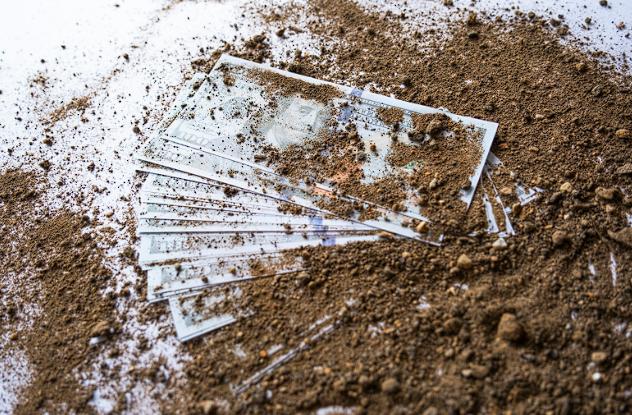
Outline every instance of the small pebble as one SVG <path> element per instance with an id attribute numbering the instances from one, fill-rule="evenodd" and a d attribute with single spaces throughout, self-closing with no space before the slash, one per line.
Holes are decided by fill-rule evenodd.
<path id="1" fill-rule="evenodd" d="M 560 187 L 560 191 L 563 192 L 569 193 L 571 192 L 573 188 L 571 183 L 567 182 L 564 182 Z"/>
<path id="2" fill-rule="evenodd" d="M 502 315 L 502 316 L 498 326 L 497 336 L 501 339 L 507 341 L 517 341 L 521 339 L 524 333 L 522 327 L 518 321 L 515 315 L 510 313 L 506 313 Z"/>
<path id="3" fill-rule="evenodd" d="M 393 378 L 388 378 L 382 382 L 381 386 L 381 390 L 385 393 L 389 394 L 393 394 L 397 393 L 400 389 L 400 385 L 397 379 Z"/>
<path id="4" fill-rule="evenodd" d="M 567 238 L 567 234 L 563 231 L 561 231 L 557 230 L 559 231 L 554 232 L 552 236 L 552 241 L 554 245 L 558 246 L 562 246 L 566 240 Z"/>
<path id="5" fill-rule="evenodd" d="M 473 267 L 473 263 L 471 259 L 465 254 L 461 254 L 457 260 L 457 266 L 462 269 L 470 269 Z"/>
<path id="6" fill-rule="evenodd" d="M 593 352 L 591 355 L 591 361 L 599 365 L 605 363 L 608 358 L 608 354 L 604 352 Z"/>
<path id="7" fill-rule="evenodd" d="M 497 251 L 501 251 L 506 249 L 508 245 L 504 238 L 499 238 L 493 243 L 492 248 Z"/>
<path id="8" fill-rule="evenodd" d="M 234 266 L 230 268 L 229 272 L 232 274 L 236 274 L 237 272 L 236 266 L 235 268 Z"/>
<path id="9" fill-rule="evenodd" d="M 614 189 L 607 189 L 600 187 L 595 190 L 596 195 L 600 198 L 606 200 L 613 200 L 615 195 L 615 193 Z"/>
<path id="10" fill-rule="evenodd" d="M 422 221 L 417 225 L 416 230 L 419 233 L 427 233 L 429 230 L 429 226 L 427 222 L 423 221 Z"/>
<path id="11" fill-rule="evenodd" d="M 625 129 L 620 129 L 615 132 L 615 134 L 616 136 L 621 139 L 625 139 L 630 138 L 630 134 L 629 130 Z"/>
<path id="12" fill-rule="evenodd" d="M 201 408 L 203 414 L 206 415 L 210 415 L 216 413 L 218 407 L 217 406 L 214 401 L 208 400 L 207 400 L 200 403 L 200 410 Z"/>
<path id="13" fill-rule="evenodd" d="M 592 88 L 591 93 L 593 96 L 597 97 L 601 95 L 603 90 L 603 87 L 600 85 L 596 85 L 596 86 Z"/>

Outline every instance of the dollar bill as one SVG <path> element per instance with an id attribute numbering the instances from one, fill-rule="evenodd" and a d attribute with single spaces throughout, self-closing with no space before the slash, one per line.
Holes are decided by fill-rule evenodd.
<path id="1" fill-rule="evenodd" d="M 273 68 L 227 55 L 223 55 L 193 98 L 188 116 L 178 117 L 168 128 L 165 135 L 167 139 L 240 162 L 263 167 L 263 163 L 257 163 L 262 147 L 269 146 L 282 150 L 293 144 L 303 144 L 307 139 L 316 140 L 323 130 L 327 129 L 335 108 L 344 102 L 344 110 L 336 117 L 340 130 L 348 120 L 354 121 L 359 137 L 367 146 L 372 142 L 376 146 L 372 156 L 362 163 L 365 184 L 369 184 L 388 176 L 394 176 L 413 167 L 399 168 L 390 167 L 386 160 L 391 142 L 391 129 L 379 120 L 377 113 L 380 108 L 398 108 L 403 114 L 398 140 L 409 145 L 417 145 L 408 139 L 407 132 L 413 130 L 411 114 L 444 113 L 455 121 L 471 126 L 482 134 L 481 151 L 479 162 L 470 178 L 471 183 L 478 183 L 497 129 L 496 123 L 458 115 L 341 85 L 326 82 Z M 317 85 L 329 85 L 339 90 L 342 96 L 338 98 L 331 98 L 327 104 L 297 96 L 274 96 L 276 104 L 279 108 L 262 115 L 262 108 L 269 108 L 264 82 L 252 74 L 252 70 L 267 72 Z M 253 131 L 257 133 L 259 146 L 244 145 L 240 137 Z M 461 198 L 469 205 L 473 197 L 476 185 L 462 192 Z M 411 212 L 419 213 L 417 207 L 409 202 L 407 206 Z M 331 179 L 323 183 L 331 187 Z M 233 82 L 223 82 L 229 76 Z"/>
<path id="2" fill-rule="evenodd" d="M 248 281 L 254 279 L 296 272 L 303 270 L 304 266 L 301 258 L 282 254 L 273 254 L 271 255 L 242 255 L 220 258 L 212 258 L 201 261 L 189 262 L 178 264 L 170 264 L 152 267 L 147 271 L 148 288 L 147 293 L 147 299 L 151 302 L 163 300 L 173 296 L 178 296 L 220 285 Z"/>
<path id="3" fill-rule="evenodd" d="M 358 223 L 335 218 L 331 219 L 320 215 L 293 215 L 276 210 L 260 212 L 244 211 L 234 209 L 230 206 L 225 207 L 217 206 L 212 207 L 186 206 L 179 205 L 176 201 L 172 204 L 158 202 L 143 202 L 140 214 L 140 219 L 165 219 L 216 222 L 247 223 L 275 223 L 287 227 L 285 228 L 308 225 L 321 227 L 315 230 L 323 230 L 335 226 L 343 226 L 349 230 L 368 231 L 375 230 L 368 226 Z"/>
<path id="4" fill-rule="evenodd" d="M 223 206 L 231 206 L 240 210 L 259 210 L 265 208 L 271 210 L 278 211 L 281 204 L 278 200 L 246 191 L 239 191 L 222 184 L 217 184 L 201 183 L 196 181 L 173 177 L 169 177 L 162 175 L 150 174 L 140 191 L 147 194 L 162 195 L 166 197 L 175 197 L 181 200 L 194 200 L 205 201 L 211 204 Z M 311 211 L 315 213 L 318 211 Z"/>
<path id="5" fill-rule="evenodd" d="M 204 209 L 230 211 L 237 213 L 267 214 L 276 215 L 280 214 L 281 210 L 279 210 L 280 205 L 273 206 L 259 205 L 254 205 L 235 203 L 229 203 L 197 197 L 185 196 L 178 196 L 170 194 L 140 192 L 141 204 L 160 204 L 164 205 L 186 207 L 200 210 Z M 317 215 L 322 218 L 324 215 L 320 212 L 306 211 L 311 215 Z"/>
<path id="6" fill-rule="evenodd" d="M 247 317 L 250 313 L 243 310 L 239 310 L 234 313 L 217 313 L 213 311 L 213 306 L 226 299 L 226 294 L 218 291 L 186 296 L 176 297 L 170 297 L 169 303 L 178 339 L 182 341 L 186 341 L 206 333 L 219 329 L 237 321 L 241 318 Z M 235 298 L 241 297 L 241 290 L 237 287 L 231 291 L 230 295 Z"/>
<path id="7" fill-rule="evenodd" d="M 363 241 L 375 241 L 379 239 L 378 235 L 327 231 L 325 232 L 305 232 L 300 234 L 274 233 L 262 233 L 246 232 L 239 234 L 209 233 L 153 234 L 144 234 L 141 240 L 139 254 L 139 264 L 144 267 L 166 261 L 183 260 L 194 260 L 198 258 L 218 258 L 238 253 L 243 255 L 271 253 L 308 246 L 332 246 L 338 244 L 343 245 L 349 243 Z"/>
<path id="8" fill-rule="evenodd" d="M 248 218 L 254 220 L 241 222 L 226 222 L 204 221 L 169 219 L 150 219 L 140 218 L 137 228 L 137 234 L 140 235 L 152 233 L 197 233 L 201 232 L 222 233 L 268 232 L 285 233 L 340 231 L 350 232 L 355 231 L 372 231 L 373 229 L 351 222 L 331 220 L 314 220 L 309 223 L 299 223 L 295 220 L 283 224 L 275 221 L 266 222 L 256 219 L 261 215 L 256 215 Z M 320 219 L 318 218 L 308 218 L 311 219 Z"/>

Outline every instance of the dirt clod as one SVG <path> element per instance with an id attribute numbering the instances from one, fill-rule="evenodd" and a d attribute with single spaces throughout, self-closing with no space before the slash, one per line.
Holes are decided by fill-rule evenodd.
<path id="1" fill-rule="evenodd" d="M 523 330 L 515 315 L 510 313 L 506 313 L 502 315 L 502 316 L 498 325 L 498 329 L 497 334 L 498 338 L 507 341 L 513 342 L 517 341 L 521 339 L 523 335 Z"/>

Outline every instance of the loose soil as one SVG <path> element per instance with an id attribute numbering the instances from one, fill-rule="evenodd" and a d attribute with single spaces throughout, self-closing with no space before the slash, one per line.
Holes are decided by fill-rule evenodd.
<path id="1" fill-rule="evenodd" d="M 92 390 L 81 387 L 76 373 L 89 369 L 94 359 L 110 344 L 109 339 L 117 335 L 121 327 L 121 321 L 115 310 L 117 296 L 113 292 L 103 295 L 112 274 L 105 260 L 103 245 L 105 241 L 94 234 L 89 216 L 67 210 L 55 211 L 43 206 L 40 199 L 48 187 L 47 180 L 31 173 L 11 169 L 0 175 L 0 221 L 2 229 L 2 277 L 0 284 L 3 295 L 0 312 L 3 329 L 10 333 L 7 348 L 15 348 L 24 353 L 33 369 L 33 376 L 15 410 L 15 414 L 31 414 L 40 412 L 57 413 L 62 410 L 78 413 L 92 413 L 94 409 L 86 404 L 92 397 Z M 100 344 L 90 344 L 91 337 L 103 340 Z"/>
<path id="2" fill-rule="evenodd" d="M 631 407 L 628 395 L 632 344 L 626 335 L 632 287 L 627 239 L 613 233 L 627 227 L 629 175 L 615 173 L 629 163 L 630 142 L 620 130 L 631 131 L 630 94 L 589 56 L 561 46 L 557 38 L 569 32 L 550 27 L 549 19 L 521 12 L 507 22 L 486 14 L 454 13 L 447 40 L 437 40 L 423 47 L 419 35 L 404 30 L 405 16 L 372 13 L 351 2 L 316 1 L 309 5 L 309 13 L 319 17 L 305 28 L 329 41 L 319 56 L 296 54 L 290 65 L 295 72 L 336 82 L 347 81 L 416 103 L 447 108 L 452 112 L 498 122 L 501 126 L 492 151 L 504 162 L 491 173 L 506 206 L 517 204 L 516 183 L 549 190 L 537 199 L 509 214 L 518 234 L 499 246 L 497 235 L 452 233 L 440 248 L 397 239 L 340 248 L 310 248 L 302 252 L 309 271 L 242 285 L 243 295 L 234 307 L 254 311 L 253 316 L 184 346 L 194 359 L 188 366 L 191 413 L 201 413 L 212 402 L 230 402 L 230 413 L 296 413 L 330 405 L 354 406 L 357 413 L 424 413 L 428 414 L 505 413 L 625 413 Z M 314 334 L 309 327 L 327 316 L 334 330 L 313 341 L 306 341 L 295 358 L 235 396 L 227 386 L 248 384 L 247 379 Z M 443 174 L 445 193 L 451 194 L 469 185 L 457 173 L 459 168 L 432 154 L 424 154 Z M 472 208 L 468 213 L 447 207 L 442 210 L 446 222 L 455 221 L 462 231 L 480 227 L 481 216 Z M 399 202 L 395 180 L 374 193 L 386 193 L 383 203 Z M 267 10 L 268 23 L 297 18 L 287 11 Z M 420 195 L 429 201 L 438 199 L 428 189 L 432 176 L 419 181 Z M 401 165 L 413 158 L 397 146 L 390 162 Z M 286 174 L 298 173 L 293 159 L 282 158 Z M 339 167 L 322 163 L 320 173 L 325 177 Z M 416 128 L 424 133 L 432 120 L 419 118 Z M 386 123 L 397 123 L 397 114 L 380 114 Z M 616 260 L 616 285 L 611 272 L 611 252 Z M 477 153 L 474 147 L 461 155 L 462 159 Z M 437 147 L 448 143 L 435 138 Z"/>

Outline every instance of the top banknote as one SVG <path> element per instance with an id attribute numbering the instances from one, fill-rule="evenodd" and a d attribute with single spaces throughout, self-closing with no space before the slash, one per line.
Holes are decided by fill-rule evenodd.
<path id="1" fill-rule="evenodd" d="M 207 76 L 197 75 L 196 91 L 164 132 L 153 137 L 139 153 L 139 160 L 194 174 L 239 188 L 366 223 L 375 228 L 410 237 L 414 233 L 425 233 L 438 219 L 443 209 L 466 210 L 471 203 L 497 129 L 497 123 L 467 117 L 346 86 L 331 83 L 224 55 Z M 399 227 L 407 231 L 392 231 Z"/>

